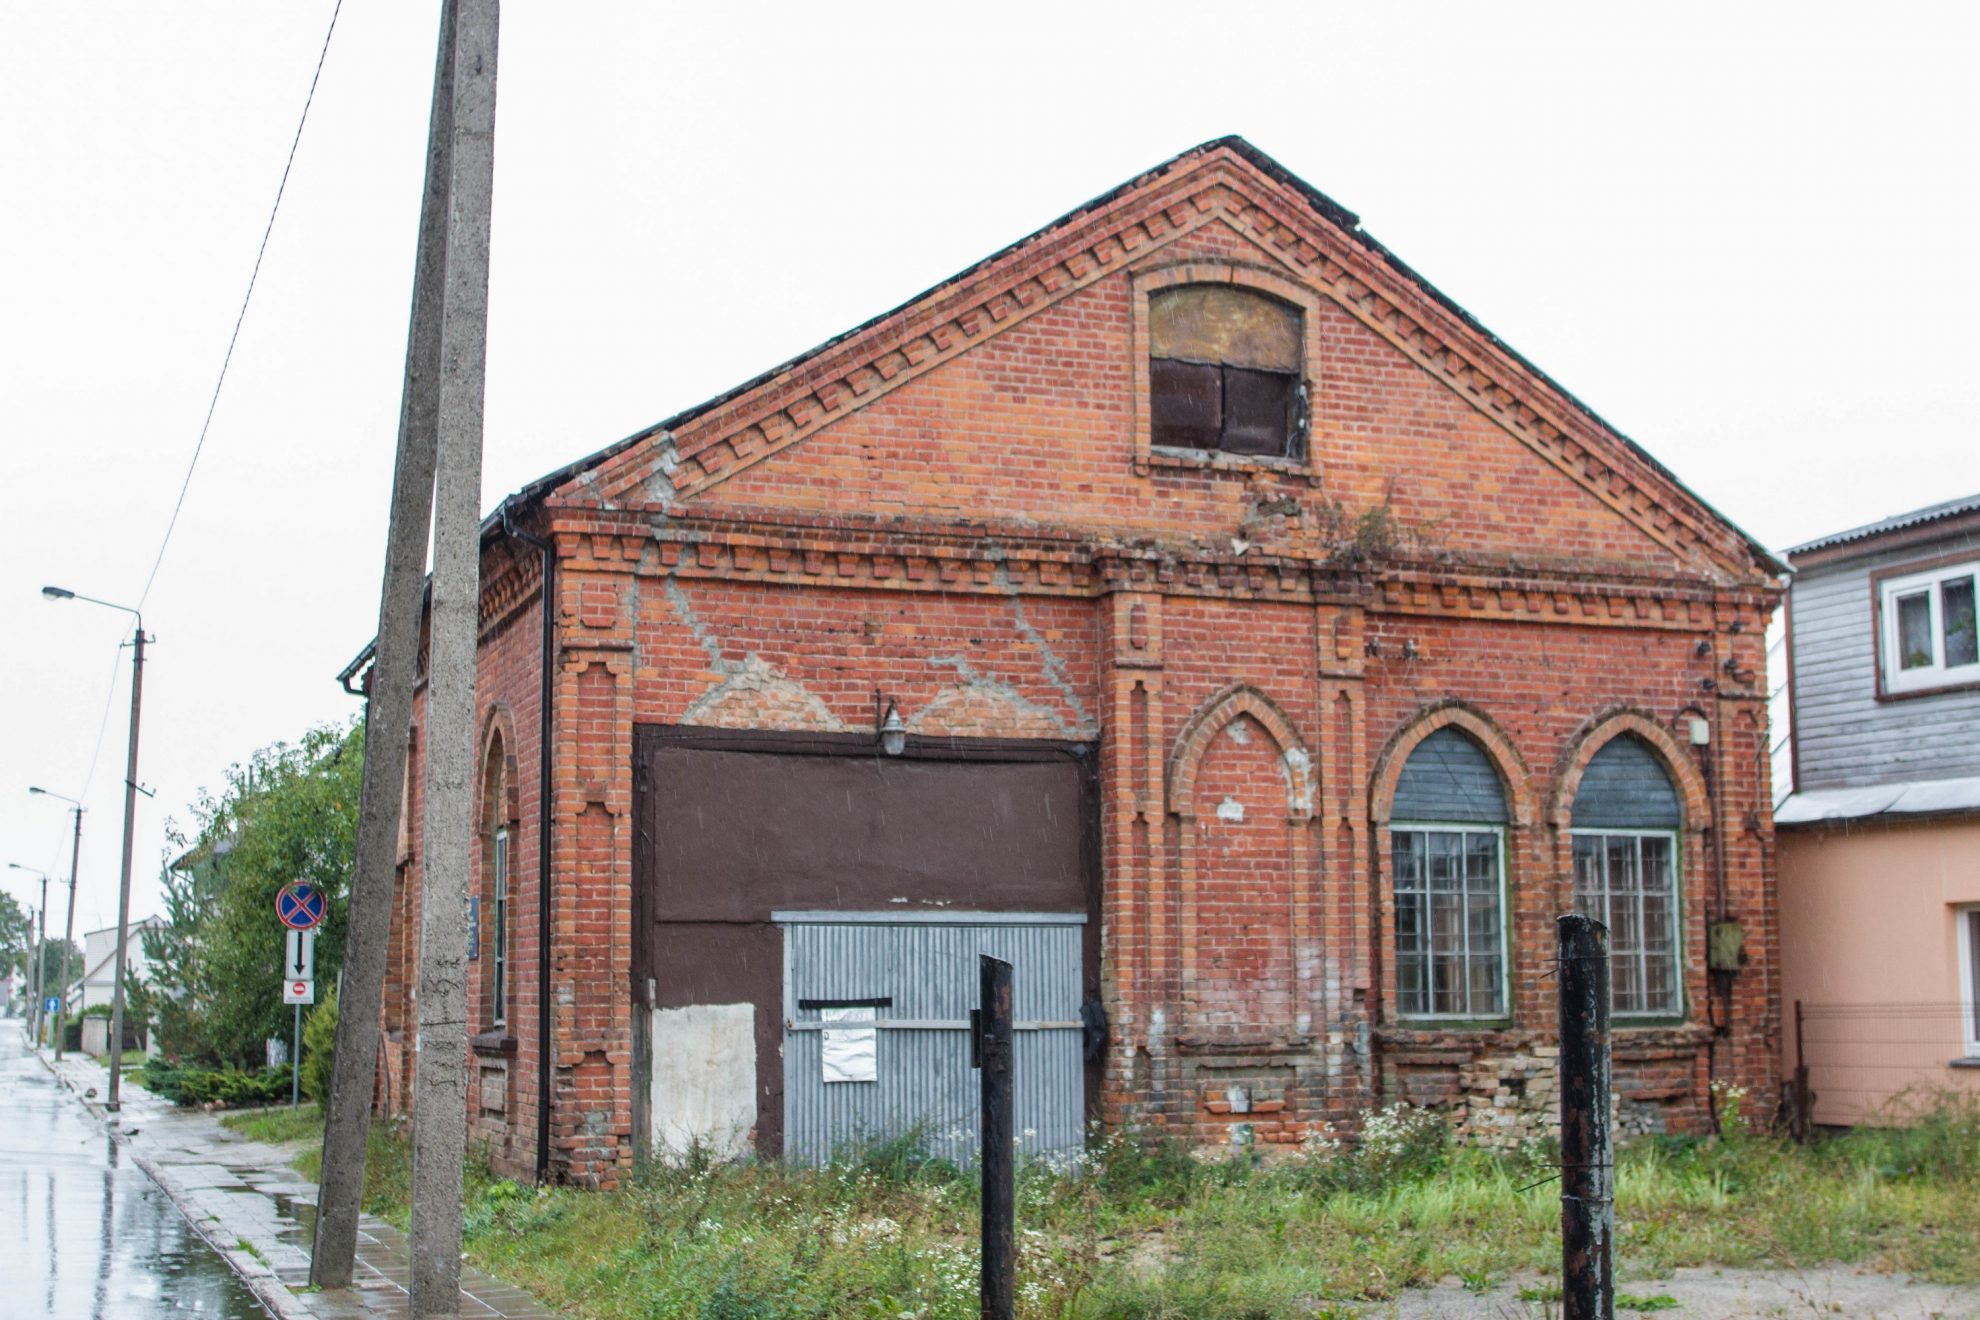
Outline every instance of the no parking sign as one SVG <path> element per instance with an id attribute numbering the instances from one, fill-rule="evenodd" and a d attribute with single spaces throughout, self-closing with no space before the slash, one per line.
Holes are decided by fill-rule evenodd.
<path id="1" fill-rule="evenodd" d="M 312 929 L 323 921 L 327 910 L 327 897 L 323 891 L 315 886 L 304 882 L 296 882 L 284 886 L 278 893 L 276 900 L 278 916 L 284 925 L 291 929 L 302 930 Z"/>

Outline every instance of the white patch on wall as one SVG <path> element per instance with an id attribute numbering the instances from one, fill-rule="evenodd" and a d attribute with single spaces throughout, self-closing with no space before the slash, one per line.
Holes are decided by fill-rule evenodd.
<path id="1" fill-rule="evenodd" d="M 1232 742 L 1241 745 L 1248 745 L 1251 740 L 1250 733 L 1246 725 L 1248 720 L 1240 718 L 1231 721 L 1225 728 L 1226 733 Z"/>
<path id="2" fill-rule="evenodd" d="M 658 1009 L 652 1013 L 651 1141 L 657 1158 L 679 1157 L 698 1145 L 721 1159 L 740 1159 L 752 1154 L 752 1135 L 757 1122 L 755 1008 L 750 1003 Z"/>
<path id="3" fill-rule="evenodd" d="M 1245 818 L 1245 810 L 1243 804 L 1234 798 L 1226 797 L 1216 810 L 1216 814 L 1219 820 L 1234 823 L 1242 823 Z"/>
<path id="4" fill-rule="evenodd" d="M 1284 752 L 1284 760 L 1287 768 L 1293 803 L 1296 810 L 1309 811 L 1313 809 L 1314 797 L 1310 757 L 1302 750 L 1295 748 Z"/>
<path id="5" fill-rule="evenodd" d="M 871 1024 L 877 1015 L 871 1006 L 825 1008 L 820 1010 L 820 1019 L 823 1024 L 821 1054 L 823 1083 L 877 1082 L 877 1027 L 835 1024 Z"/>

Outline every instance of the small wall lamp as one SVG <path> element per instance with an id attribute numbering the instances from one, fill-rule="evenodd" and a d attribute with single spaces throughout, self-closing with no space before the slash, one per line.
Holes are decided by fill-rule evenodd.
<path id="1" fill-rule="evenodd" d="M 874 695 L 876 718 L 876 738 L 883 752 L 889 756 L 900 756 L 904 750 L 908 730 L 898 710 L 897 702 L 891 698 L 884 698 L 880 690 L 876 689 Z M 885 700 L 884 713 L 881 705 Z"/>

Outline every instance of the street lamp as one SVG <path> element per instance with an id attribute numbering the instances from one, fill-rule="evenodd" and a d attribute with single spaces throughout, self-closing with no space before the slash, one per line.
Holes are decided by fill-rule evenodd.
<path id="1" fill-rule="evenodd" d="M 30 794 L 50 797 L 69 805 L 74 817 L 71 874 L 68 882 L 69 895 L 64 942 L 61 951 L 57 1006 L 54 1022 L 54 1042 L 57 1062 L 61 1060 L 63 1052 L 63 1032 L 69 969 L 69 952 L 73 944 L 73 931 L 82 816 L 85 809 L 80 801 L 42 788 L 30 786 Z"/>
<path id="2" fill-rule="evenodd" d="M 47 886 L 50 877 L 47 873 L 10 861 L 8 868 L 40 876 L 39 934 L 36 938 L 29 978 L 33 997 L 32 1003 L 33 1037 L 38 1046 L 46 1017 L 43 1007 L 43 967 L 45 960 Z"/>
<path id="3" fill-rule="evenodd" d="M 119 1112 L 125 993 L 124 987 L 134 833 L 143 658 L 147 639 L 140 610 L 87 596 L 57 586 L 43 586 L 42 595 L 52 600 L 79 600 L 130 614 L 136 620 L 133 636 L 133 664 L 125 794 L 118 923 L 113 976 L 112 1017 L 110 1027 L 110 1072 L 106 1111 Z"/>

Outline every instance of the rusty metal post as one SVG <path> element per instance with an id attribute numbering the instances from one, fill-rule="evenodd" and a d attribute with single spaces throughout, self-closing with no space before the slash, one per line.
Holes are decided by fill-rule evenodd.
<path id="1" fill-rule="evenodd" d="M 981 1074 L 981 1315 L 984 1320 L 1012 1320 L 1015 1311 L 1015 1153 L 1013 1061 L 1013 965 L 986 955 L 980 957 L 980 1005 L 976 1035 L 977 1061 Z"/>
<path id="2" fill-rule="evenodd" d="M 1807 1144 L 1812 1132 L 1812 1097 L 1804 1043 L 1804 1018 L 1803 1001 L 1797 999 L 1794 1004 L 1795 1059 L 1796 1063 L 1790 1084 L 1790 1102 L 1789 1125 L 1791 1138 L 1799 1143 Z"/>
<path id="3" fill-rule="evenodd" d="M 1563 1309 L 1564 1320 L 1613 1320 L 1613 1171 L 1611 1119 L 1610 975 L 1607 928 L 1582 914 L 1564 914 L 1557 921 L 1559 975 Z"/>

